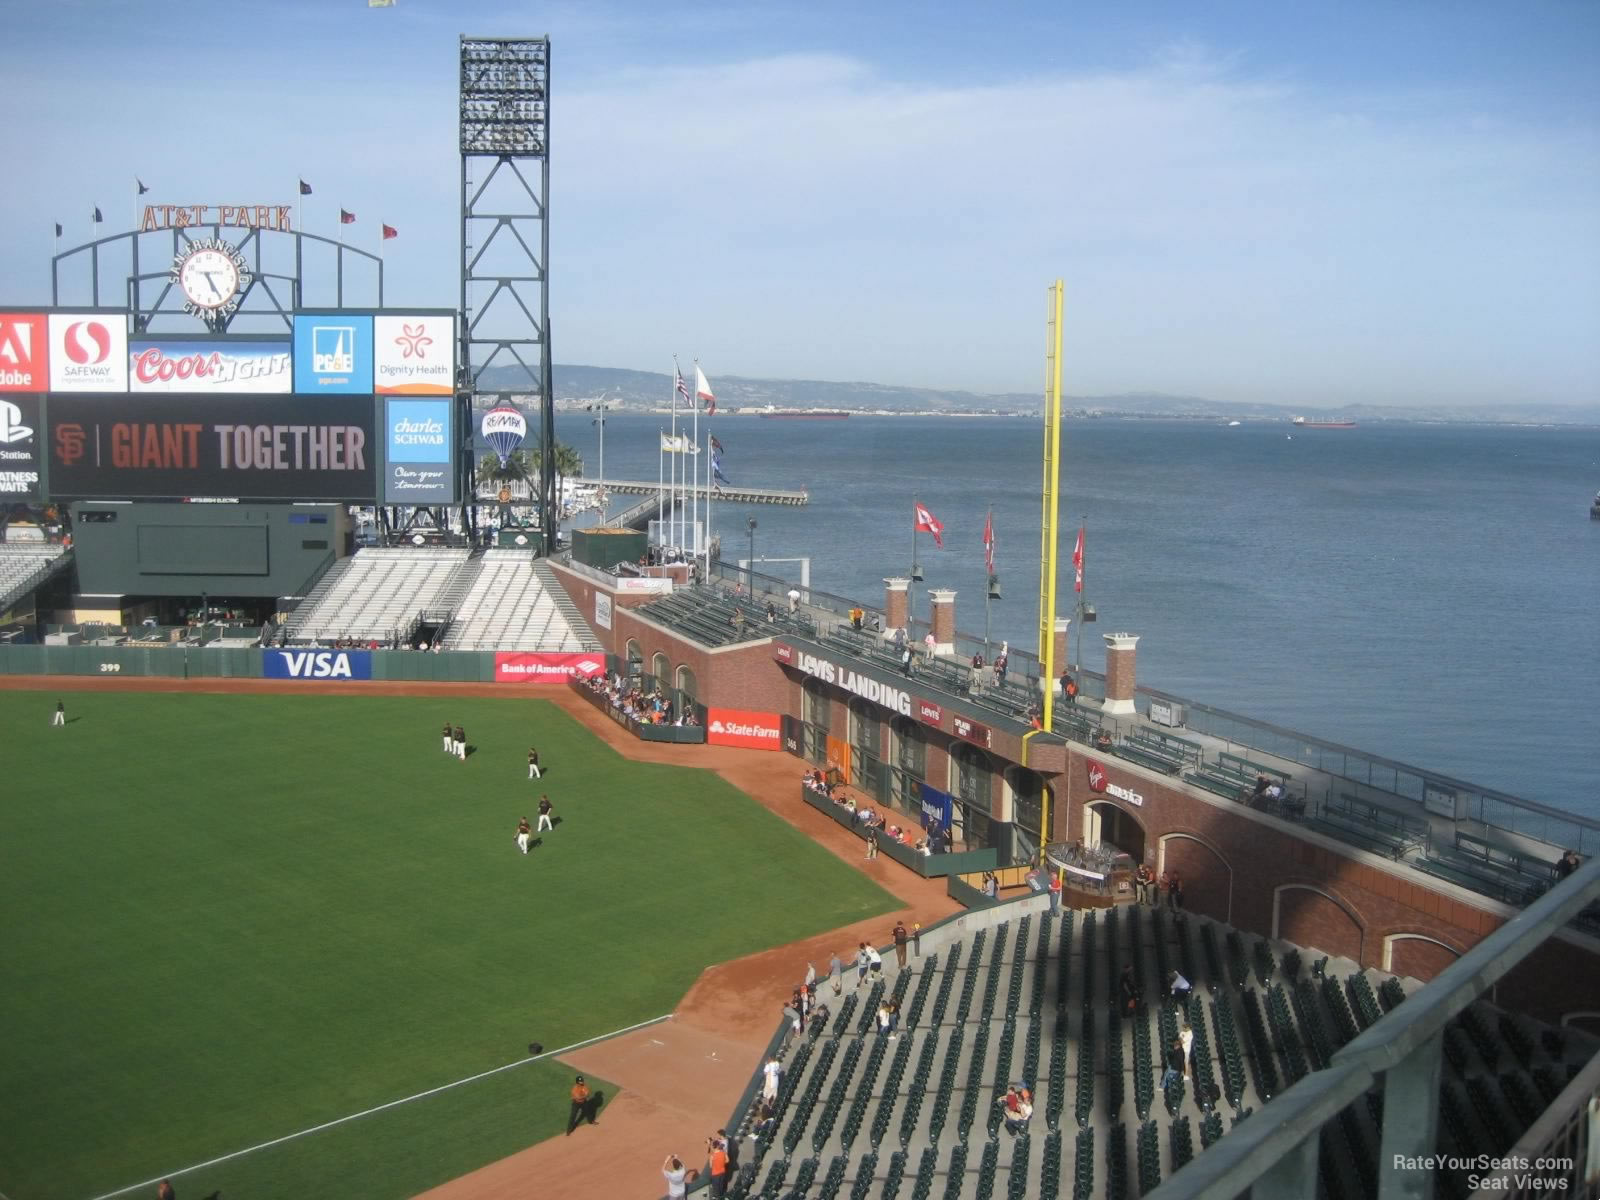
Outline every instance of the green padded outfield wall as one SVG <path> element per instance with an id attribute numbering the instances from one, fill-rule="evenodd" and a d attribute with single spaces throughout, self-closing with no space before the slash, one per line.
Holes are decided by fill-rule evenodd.
<path id="1" fill-rule="evenodd" d="M 206 504 L 145 502 L 118 504 L 84 501 L 71 505 L 79 593 L 93 595 L 182 596 L 274 597 L 300 595 L 333 556 L 343 556 L 351 550 L 349 518 L 343 506 L 245 503 Z"/>
<path id="2" fill-rule="evenodd" d="M 620 562 L 636 563 L 646 552 L 648 541 L 646 532 L 622 528 L 595 528 L 574 530 L 571 535 L 573 560 L 582 564 L 606 570 Z"/>

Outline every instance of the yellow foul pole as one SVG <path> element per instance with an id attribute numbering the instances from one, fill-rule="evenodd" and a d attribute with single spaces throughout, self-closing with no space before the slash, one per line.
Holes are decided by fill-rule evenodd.
<path id="1" fill-rule="evenodd" d="M 1044 732 L 1053 731 L 1054 641 L 1058 535 L 1062 349 L 1064 286 L 1059 278 L 1049 290 L 1046 393 L 1044 423 L 1038 656 L 1042 670 L 1041 727 Z M 1051 835 L 1050 792 L 1046 788 L 1042 797 L 1040 857 Z M 1024 736 L 1024 766 L 1027 762 L 1030 733 Z"/>

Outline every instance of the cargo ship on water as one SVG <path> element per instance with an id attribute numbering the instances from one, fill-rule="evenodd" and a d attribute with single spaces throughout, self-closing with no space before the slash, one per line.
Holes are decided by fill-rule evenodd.
<path id="1" fill-rule="evenodd" d="M 1296 427 L 1309 428 L 1346 429 L 1357 427 L 1357 423 L 1353 420 L 1337 421 L 1310 420 L 1302 416 L 1294 416 L 1290 422 Z"/>

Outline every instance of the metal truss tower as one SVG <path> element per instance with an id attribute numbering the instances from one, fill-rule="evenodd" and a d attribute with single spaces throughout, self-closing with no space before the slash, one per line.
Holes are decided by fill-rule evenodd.
<path id="1" fill-rule="evenodd" d="M 556 494 L 552 369 L 548 294 L 549 228 L 548 102 L 550 39 L 463 37 L 460 41 L 461 270 L 460 377 L 457 402 L 464 436 L 462 492 L 474 523 L 476 464 L 470 449 L 479 409 L 497 404 L 538 399 L 540 470 L 532 485 L 539 506 L 545 553 L 553 553 L 559 521 L 559 498 Z"/>

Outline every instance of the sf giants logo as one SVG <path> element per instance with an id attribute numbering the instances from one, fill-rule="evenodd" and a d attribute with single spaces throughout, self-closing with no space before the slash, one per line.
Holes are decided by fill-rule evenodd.
<path id="1" fill-rule="evenodd" d="M 42 363 L 45 340 L 42 315 L 0 314 L 0 391 L 25 391 L 44 390 L 44 367 Z"/>
<path id="2" fill-rule="evenodd" d="M 84 456 L 86 440 L 86 432 L 81 424 L 69 422 L 57 425 L 55 431 L 55 453 L 57 461 L 66 466 L 76 465 Z"/>

